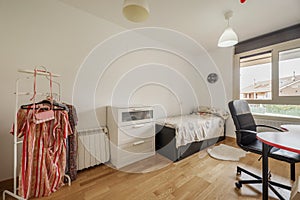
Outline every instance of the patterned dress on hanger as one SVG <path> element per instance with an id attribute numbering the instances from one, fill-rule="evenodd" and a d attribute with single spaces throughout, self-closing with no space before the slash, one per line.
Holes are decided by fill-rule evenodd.
<path id="1" fill-rule="evenodd" d="M 78 122 L 77 114 L 75 106 L 63 103 L 68 107 L 69 111 L 68 113 L 69 121 L 73 134 L 68 136 L 67 141 L 67 154 L 66 159 L 67 157 L 66 166 L 66 174 L 68 174 L 73 182 L 76 179 L 77 175 L 77 164 L 78 144 L 78 134 L 76 128 L 76 126 Z"/>
<path id="2" fill-rule="evenodd" d="M 63 178 L 65 174 L 66 158 L 66 139 L 68 135 L 73 134 L 69 123 L 67 111 L 61 110 L 54 110 L 55 118 L 52 120 L 38 124 L 33 123 L 33 110 L 29 108 L 27 109 L 19 109 L 17 116 L 17 137 L 23 137 L 22 155 L 20 172 L 19 177 L 19 195 L 25 198 L 47 196 L 59 189 L 63 184 Z M 42 111 L 34 111 L 36 113 Z"/>

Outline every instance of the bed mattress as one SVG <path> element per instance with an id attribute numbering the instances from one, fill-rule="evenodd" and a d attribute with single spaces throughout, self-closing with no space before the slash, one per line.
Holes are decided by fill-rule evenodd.
<path id="1" fill-rule="evenodd" d="M 175 131 L 176 144 L 176 148 L 183 146 L 190 143 L 220 137 L 224 135 L 224 126 L 225 120 L 222 118 L 213 114 L 200 114 L 196 114 L 184 115 L 180 116 L 170 117 L 158 120 L 157 123 L 163 126 L 169 127 L 174 129 Z"/>

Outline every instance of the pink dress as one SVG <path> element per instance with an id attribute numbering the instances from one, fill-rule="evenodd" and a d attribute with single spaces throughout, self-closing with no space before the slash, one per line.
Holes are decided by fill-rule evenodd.
<path id="1" fill-rule="evenodd" d="M 54 110 L 55 119 L 38 124 L 33 123 L 33 109 L 19 109 L 17 116 L 17 137 L 23 137 L 22 155 L 20 172 L 19 177 L 19 195 L 25 198 L 47 196 L 54 192 L 62 186 L 63 186 L 63 178 L 65 173 L 66 159 L 66 139 L 69 134 L 73 134 L 69 123 L 67 111 L 61 110 Z"/>

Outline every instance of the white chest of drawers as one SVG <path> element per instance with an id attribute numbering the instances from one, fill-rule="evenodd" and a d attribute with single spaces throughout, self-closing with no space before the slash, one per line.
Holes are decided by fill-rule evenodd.
<path id="1" fill-rule="evenodd" d="M 138 107 L 131 107 L 127 108 L 121 107 L 112 107 L 108 106 L 107 109 L 107 125 L 109 133 L 110 140 L 111 162 L 117 169 L 119 169 L 130 164 L 148 157 L 155 154 L 155 131 L 153 119 L 153 107 L 148 106 Z"/>

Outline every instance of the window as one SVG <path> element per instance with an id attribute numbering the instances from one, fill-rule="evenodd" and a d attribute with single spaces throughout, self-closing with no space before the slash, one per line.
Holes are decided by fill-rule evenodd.
<path id="1" fill-rule="evenodd" d="M 279 52 L 279 96 L 300 96 L 300 48 L 295 48 L 297 49 L 287 50 Z"/>
<path id="2" fill-rule="evenodd" d="M 271 84 L 271 80 L 272 76 L 271 71 L 271 52 L 245 57 L 240 58 L 240 99 L 262 99 L 260 100 L 267 99 L 272 99 Z"/>
<path id="3" fill-rule="evenodd" d="M 249 104 L 250 108 L 252 113 L 256 114 L 272 116 L 283 117 L 295 117 L 299 118 L 300 116 L 300 106 L 298 105 L 287 105 L 269 104 Z"/>
<path id="4" fill-rule="evenodd" d="M 300 39 L 295 39 L 295 40 L 273 45 L 258 49 L 240 53 L 235 55 L 234 86 L 234 98 L 247 100 L 253 113 L 264 115 L 282 117 L 293 117 L 300 118 Z"/>

